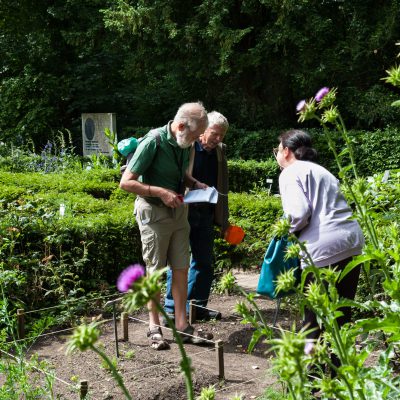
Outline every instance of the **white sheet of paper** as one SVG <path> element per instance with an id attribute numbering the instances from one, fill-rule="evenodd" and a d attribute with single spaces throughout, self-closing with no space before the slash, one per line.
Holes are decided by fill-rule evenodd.
<path id="1" fill-rule="evenodd" d="M 216 204 L 218 200 L 218 194 L 217 190 L 213 187 L 207 187 L 209 188 L 205 189 L 192 190 L 187 193 L 184 198 L 184 203 L 193 203 L 206 202 L 214 204 Z"/>

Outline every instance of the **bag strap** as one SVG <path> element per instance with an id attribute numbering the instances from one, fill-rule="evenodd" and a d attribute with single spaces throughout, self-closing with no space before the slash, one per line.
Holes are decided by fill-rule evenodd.
<path id="1" fill-rule="evenodd" d="M 156 147 L 158 148 L 160 146 L 161 140 L 161 133 L 160 129 L 154 129 L 150 131 L 149 131 L 147 135 L 152 136 L 156 141 Z"/>
<path id="2" fill-rule="evenodd" d="M 154 138 L 156 142 L 156 153 L 155 153 L 153 158 L 154 158 L 161 143 L 161 133 L 160 129 L 154 129 L 150 131 L 144 136 L 150 136 Z M 123 174 L 127 167 L 134 154 L 134 152 L 128 154 L 125 165 L 121 166 L 120 169 L 121 174 Z"/>

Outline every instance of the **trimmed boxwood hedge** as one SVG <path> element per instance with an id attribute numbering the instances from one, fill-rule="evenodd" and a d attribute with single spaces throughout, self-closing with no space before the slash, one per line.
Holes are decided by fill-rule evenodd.
<path id="1" fill-rule="evenodd" d="M 141 246 L 139 232 L 133 216 L 133 206 L 134 196 L 120 190 L 112 175 L 108 177 L 109 181 L 95 181 L 91 175 L 68 174 L 68 178 L 59 174 L 44 175 L 36 174 L 11 174 L 0 172 L 0 189 L 2 194 L 0 204 L 0 234 L 4 245 L 10 242 L 13 236 L 15 242 L 13 252 L 3 251 L 1 260 L 6 270 L 17 272 L 21 277 L 21 283 L 8 285 L 10 298 L 18 298 L 29 309 L 59 301 L 54 286 L 54 271 L 65 281 L 64 285 L 73 293 L 76 286 L 86 291 L 114 284 L 116 277 L 123 268 L 132 263 L 141 262 Z M 246 234 L 244 242 L 237 246 L 230 246 L 220 239 L 216 239 L 215 254 L 217 268 L 226 266 L 247 267 L 260 265 L 267 245 L 271 238 L 271 226 L 282 214 L 280 199 L 263 190 L 250 193 L 229 193 L 230 222 L 242 227 Z M 397 203 L 396 190 L 389 196 L 387 189 L 380 195 L 391 204 L 390 212 Z M 107 189 L 107 196 L 101 199 L 87 192 L 86 187 L 96 187 L 100 192 Z M 64 218 L 59 215 L 60 203 L 67 205 Z M 68 274 L 72 274 L 79 283 L 72 284 Z M 377 197 L 378 205 L 382 208 L 382 200 Z M 49 257 L 50 256 L 53 270 L 49 270 Z M 52 295 L 44 294 L 53 291 Z"/>
<path id="2" fill-rule="evenodd" d="M 133 214 L 134 196 L 119 189 L 114 175 L 106 173 L 101 179 L 95 174 L 86 173 L 78 174 L 69 174 L 9 173 L 0 171 L 0 236 L 10 239 L 18 233 L 12 256 L 2 252 L 2 261 L 8 271 L 17 270 L 21 278 L 18 291 L 13 290 L 9 292 L 10 297 L 17 297 L 29 309 L 59 301 L 60 291 L 53 288 L 54 278 L 52 271 L 57 271 L 71 291 L 76 286 L 85 291 L 114 283 L 120 271 L 131 263 L 142 262 L 140 236 Z M 234 264 L 244 266 L 258 264 L 262 258 L 270 226 L 280 214 L 280 201 L 264 191 L 257 194 L 230 193 L 229 200 L 232 223 L 242 226 L 246 232 L 246 237 L 243 243 L 236 247 L 231 247 L 218 241 L 216 247 L 216 260 L 229 256 Z M 59 211 L 61 202 L 66 205 L 65 214 L 62 218 Z M 72 284 L 70 274 L 79 283 Z"/>
<path id="3" fill-rule="evenodd" d="M 1 236 L 7 237 L 11 228 L 18 232 L 18 245 L 14 247 L 16 265 L 21 265 L 20 260 L 26 256 L 40 265 L 41 260 L 52 255 L 57 259 L 59 264 L 68 265 L 71 273 L 75 273 L 84 278 L 83 286 L 90 286 L 95 282 L 103 280 L 112 283 L 119 272 L 132 262 L 141 262 L 141 244 L 133 214 L 133 196 L 120 190 L 113 174 L 105 170 L 101 178 L 98 173 L 64 174 L 14 173 L 0 172 L 1 224 Z M 65 216 L 61 218 L 59 211 L 61 202 L 66 206 Z M 11 267 L 9 259 L 4 259 L 5 264 Z M 31 281 L 27 275 L 27 282 Z"/>

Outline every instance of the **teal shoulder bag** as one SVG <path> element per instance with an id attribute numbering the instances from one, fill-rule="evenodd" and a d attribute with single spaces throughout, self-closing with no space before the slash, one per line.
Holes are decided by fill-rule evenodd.
<path id="1" fill-rule="evenodd" d="M 295 272 L 296 279 L 299 280 L 301 275 L 299 258 L 290 258 L 286 260 L 284 259 L 287 247 L 290 245 L 286 236 L 279 238 L 274 237 L 270 243 L 266 252 L 264 258 L 258 283 L 257 290 L 256 290 L 258 294 L 265 295 L 273 299 L 284 297 L 292 293 L 293 292 L 282 292 L 276 293 L 276 285 L 278 277 L 281 273 L 293 268 L 297 268 Z"/>

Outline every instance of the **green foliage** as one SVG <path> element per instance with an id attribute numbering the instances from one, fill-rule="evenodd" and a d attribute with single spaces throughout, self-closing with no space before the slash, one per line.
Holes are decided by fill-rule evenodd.
<path id="1" fill-rule="evenodd" d="M 282 130 L 267 128 L 255 130 L 250 130 L 247 128 L 242 129 L 231 125 L 225 138 L 225 142 L 227 145 L 227 154 L 229 159 L 259 160 L 264 160 L 267 158 L 272 157 L 272 149 L 278 145 L 278 137 Z"/>
<path id="2" fill-rule="evenodd" d="M 118 150 L 118 142 L 116 132 L 111 131 L 108 127 L 104 131 L 104 133 L 108 140 L 108 143 L 112 146 L 113 152 L 113 156 L 112 154 L 113 161 L 116 165 L 120 165 L 122 160 L 122 157 Z"/>
<path id="3" fill-rule="evenodd" d="M 131 360 L 135 358 L 136 354 L 135 355 L 135 350 L 129 350 L 124 354 L 124 358 L 127 360 Z"/>
<path id="4" fill-rule="evenodd" d="M 271 388 L 266 388 L 262 396 L 256 398 L 258 399 L 255 400 L 286 400 L 287 398 L 283 392 L 284 391 L 279 391 L 275 389 Z"/>
<path id="5" fill-rule="evenodd" d="M 45 398 L 51 395 L 53 396 L 53 386 L 55 379 L 54 373 L 44 361 L 40 362 L 34 357 L 29 360 L 23 360 L 20 362 L 6 358 L 2 358 L 0 361 L 0 373 L 7 378 L 6 379 L 0 388 L 0 396 L 4 399 L 31 398 Z M 44 386 L 40 379 L 36 374 L 38 367 L 41 370 L 46 372 L 45 384 Z"/>
<path id="6" fill-rule="evenodd" d="M 215 386 L 213 385 L 206 388 L 202 388 L 200 395 L 200 396 L 197 397 L 196 400 L 215 400 Z"/>
<path id="7" fill-rule="evenodd" d="M 9 188 L 10 192 L 14 186 L 22 188 L 27 192 L 27 196 L 40 194 L 40 195 L 48 193 L 50 198 L 55 193 L 60 193 L 68 195 L 83 193 L 87 193 L 87 199 L 91 199 L 89 195 L 93 193 L 92 198 L 96 197 L 106 199 L 112 196 L 114 191 L 120 191 L 117 187 L 117 183 L 120 177 L 119 172 L 111 170 L 86 170 L 78 172 L 70 171 L 64 173 L 49 174 L 31 173 L 22 173 L 0 172 L 0 184 L 4 185 L 4 190 Z"/>
<path id="8" fill-rule="evenodd" d="M 35 144 L 30 141 L 26 146 L 15 147 L 12 143 L 1 143 L 0 150 L 0 169 L 14 172 L 41 172 L 46 173 L 67 170 L 73 170 L 77 171 L 82 169 L 82 163 L 80 159 L 74 152 L 75 149 L 72 142 L 72 135 L 70 131 L 63 132 L 59 131 L 56 135 L 52 135 L 51 141 L 48 141 L 39 154 L 35 152 Z"/>
<path id="9" fill-rule="evenodd" d="M 243 324 L 251 324 L 254 329 L 250 342 L 248 346 L 248 352 L 251 353 L 256 345 L 261 339 L 266 338 L 270 339 L 272 336 L 272 329 L 268 326 L 266 321 L 263 315 L 257 305 L 254 299 L 255 294 L 253 293 L 246 294 L 242 289 L 239 289 L 244 296 L 247 302 L 240 301 L 236 304 L 235 309 L 243 318 L 241 322 Z"/>
<path id="10" fill-rule="evenodd" d="M 229 169 L 231 190 L 235 192 L 252 190 L 256 184 L 264 188 L 268 187 L 265 182 L 266 177 L 274 179 L 273 191 L 277 191 L 277 181 L 279 173 L 279 169 L 272 155 L 272 149 L 277 146 L 278 138 L 280 131 L 274 130 L 260 130 L 253 133 L 242 129 L 239 136 L 235 133 L 239 130 L 233 129 L 232 136 L 230 131 L 226 138 L 229 161 Z M 349 130 L 348 134 L 355 146 L 355 157 L 360 175 L 365 176 L 371 176 L 378 172 L 383 172 L 388 169 L 400 169 L 400 129 L 393 126 L 370 131 L 358 130 Z M 336 162 L 329 149 L 323 129 L 312 128 L 307 130 L 319 155 L 318 162 L 337 176 L 338 170 Z M 339 133 L 328 127 L 329 135 L 336 144 L 337 148 L 342 147 L 344 143 L 343 139 Z M 247 136 L 251 137 L 251 146 L 248 145 Z M 258 164 L 255 160 L 262 161 Z"/>
<path id="11" fill-rule="evenodd" d="M 112 371 L 109 364 L 104 360 L 102 360 L 101 365 L 102 368 L 106 370 L 106 371 L 111 373 Z M 110 361 L 114 368 L 117 369 L 118 367 L 118 361 L 117 357 L 114 356 Z"/>
<path id="12" fill-rule="evenodd" d="M 44 145 L 49 139 L 48 135 L 64 127 L 73 128 L 75 145 L 80 144 L 81 139 L 79 115 L 83 112 L 110 112 L 116 102 L 124 103 L 132 95 L 121 80 L 119 70 L 114 66 L 121 64 L 124 56 L 113 35 L 106 35 L 101 15 L 99 9 L 110 4 L 109 0 L 61 1 L 44 1 L 39 5 L 34 2 L 25 0 L 17 5 L 2 2 L 0 9 L 0 21 L 2 33 L 0 40 L 2 74 L 0 84 L 0 137 L 6 141 L 17 140 L 19 144 L 26 142 L 31 137 L 37 145 Z M 122 106 L 117 109 L 121 115 L 129 109 Z M 119 86 L 118 95 L 110 96 L 110 90 L 115 90 Z"/>
<path id="13" fill-rule="evenodd" d="M 323 99 L 311 98 L 299 112 L 299 121 L 310 119 L 317 119 L 325 129 L 325 137 L 336 161 L 345 194 L 354 207 L 355 218 L 360 222 L 367 240 L 362 255 L 355 257 L 340 274 L 329 268 L 316 268 L 308 254 L 304 243 L 300 243 L 294 235 L 290 235 L 290 240 L 296 243 L 297 254 L 301 248 L 303 261 L 307 267 L 303 271 L 300 287 L 293 287 L 297 292 L 301 308 L 306 307 L 315 313 L 319 324 L 323 328 L 321 337 L 313 343 L 306 341 L 307 333 L 303 329 L 299 332 L 281 332 L 281 337 L 270 341 L 277 355 L 274 366 L 280 378 L 287 386 L 290 399 L 304 398 L 312 391 L 320 390 L 325 397 L 359 398 L 364 399 L 377 397 L 390 399 L 398 396 L 400 384 L 398 377 L 394 377 L 393 363 L 398 361 L 398 346 L 400 339 L 397 328 L 399 324 L 399 268 L 400 254 L 398 222 L 386 217 L 393 209 L 398 218 L 398 205 L 395 199 L 388 210 L 385 203 L 380 207 L 379 202 L 381 186 L 387 186 L 390 193 L 396 185 L 398 190 L 397 173 L 393 182 L 389 183 L 388 177 L 375 176 L 367 180 L 359 176 L 355 155 L 354 142 L 346 129 L 337 107 L 333 104 L 337 92 L 333 88 Z M 359 302 L 339 298 L 336 286 L 340 279 L 359 265 L 363 265 L 370 292 L 370 300 Z M 337 319 L 342 315 L 341 308 L 347 306 L 354 306 L 372 313 L 376 317 L 363 319 L 339 327 Z M 381 345 L 379 338 L 370 335 L 379 330 L 383 331 L 386 350 L 382 354 L 376 366 L 370 366 L 366 361 L 371 352 Z M 339 152 L 333 138 L 327 128 L 328 124 L 334 127 L 345 143 L 345 148 Z M 311 365 L 318 379 L 310 379 L 306 372 Z M 360 348 L 356 348 L 356 339 L 363 333 L 364 340 Z M 382 287 L 371 285 L 371 277 L 378 277 Z M 306 276 L 311 273 L 315 279 L 305 287 Z M 325 364 L 335 374 L 329 377 L 324 369 Z M 286 287 L 290 282 L 283 277 L 279 285 Z M 339 361 L 338 365 L 334 364 L 331 358 L 332 353 Z M 305 351 L 305 346 L 312 346 L 313 351 Z M 381 296 L 384 300 L 378 301 Z"/>
<path id="14" fill-rule="evenodd" d="M 273 179 L 274 186 L 273 187 L 275 191 L 277 190 L 278 174 L 279 169 L 275 159 L 272 158 L 265 161 L 258 162 L 254 160 L 228 160 L 229 174 L 229 181 L 230 191 L 235 192 L 248 192 L 256 190 L 265 189 L 269 188 L 269 184 L 267 184 L 266 179 Z"/>
<path id="15" fill-rule="evenodd" d="M 261 263 L 267 244 L 271 237 L 270 227 L 282 214 L 282 210 L 280 200 L 276 197 L 269 195 L 268 191 L 264 190 L 257 190 L 250 194 L 244 193 L 229 193 L 230 224 L 237 225 L 244 229 L 245 233 L 245 237 L 242 243 L 236 246 L 229 245 L 226 241 L 220 238 L 216 238 L 214 242 L 215 265 L 217 270 L 222 271 L 231 269 L 234 266 L 240 266 L 244 268 L 257 266 Z"/>
<path id="16" fill-rule="evenodd" d="M 113 173 L 94 171 L 84 171 L 80 174 L 44 174 L 32 173 L 28 174 L 4 172 L 0 173 L 0 184 L 2 191 L 0 229 L 4 247 L 1 260 L 6 268 L 2 278 L 13 284 L 7 285 L 7 294 L 13 309 L 20 307 L 32 309 L 47 305 L 64 304 L 66 309 L 57 313 L 61 320 L 81 311 L 86 307 L 84 302 L 69 306 L 70 299 L 78 299 L 85 293 L 93 289 L 107 290 L 110 283 L 114 283 L 117 273 L 128 264 L 141 260 L 141 247 L 139 235 L 132 213 L 133 207 L 133 198 L 120 192 Z M 60 215 L 60 204 L 65 204 L 65 216 Z"/>
<path id="17" fill-rule="evenodd" d="M 227 292 L 232 294 L 236 286 L 236 279 L 232 272 L 228 271 L 227 273 L 222 276 L 218 283 L 217 287 L 217 291 L 220 293 L 225 293 Z"/>
<path id="18" fill-rule="evenodd" d="M 27 358 L 26 354 L 32 342 L 29 338 L 23 342 L 17 341 L 16 330 L 16 319 L 12 317 L 9 311 L 9 300 L 5 292 L 6 285 L 11 283 L 0 279 L 0 350 L 0 372 L 3 377 L 2 384 L 0 388 L 0 398 L 5 399 L 30 398 L 54 398 L 53 387 L 55 379 L 54 372 L 45 361 L 39 361 L 37 355 Z M 40 334 L 51 325 L 51 321 L 47 319 L 36 320 L 32 330 L 28 332 L 28 336 L 33 337 Z M 45 382 L 43 383 L 37 373 L 38 369 L 45 373 Z M 1 252 L 8 250 L 7 241 L 2 243 Z M 6 272 L 2 262 L 0 268 L 1 273 Z"/>
<path id="19" fill-rule="evenodd" d="M 400 130 L 397 128 L 385 128 L 385 129 L 368 132 L 359 131 L 357 132 L 350 132 L 351 137 L 355 144 L 355 158 L 360 175 L 365 176 L 371 176 L 377 173 L 400 168 Z"/>
<path id="20" fill-rule="evenodd" d="M 27 144 L 29 137 L 38 145 L 44 146 L 52 133 L 64 128 L 72 130 L 76 148 L 81 148 L 80 116 L 82 112 L 117 112 L 119 134 L 131 126 L 158 126 L 171 119 L 181 103 L 190 99 L 202 99 L 208 108 L 222 111 L 234 125 L 251 131 L 274 127 L 294 126 L 295 122 L 293 111 L 297 99 L 309 88 L 318 88 L 322 82 L 341 86 L 340 105 L 354 128 L 381 127 L 399 124 L 399 114 L 388 108 L 395 96 L 380 78 L 396 53 L 394 42 L 398 39 L 400 6 L 396 1 L 385 2 L 377 8 L 374 1 L 354 2 L 349 0 L 317 2 L 313 0 L 276 2 L 272 1 L 188 1 L 183 8 L 178 0 L 126 1 L 97 0 L 43 1 L 39 5 L 31 1 L 23 0 L 16 6 L 11 1 L 0 4 L 0 24 L 2 34 L 0 38 L 0 140 Z M 251 152 L 259 151 L 250 142 Z"/>
<path id="21" fill-rule="evenodd" d="M 228 250 L 229 257 L 233 265 L 250 266 L 259 265 L 265 252 L 266 246 L 271 237 L 270 227 L 282 214 L 282 210 L 280 201 L 277 197 L 270 196 L 264 191 L 259 191 L 251 195 L 244 193 L 231 193 L 229 196 L 230 222 L 243 228 L 246 235 L 243 242 L 239 245 L 235 247 L 231 246 Z M 216 254 L 220 253 L 217 242 L 216 250 Z"/>

